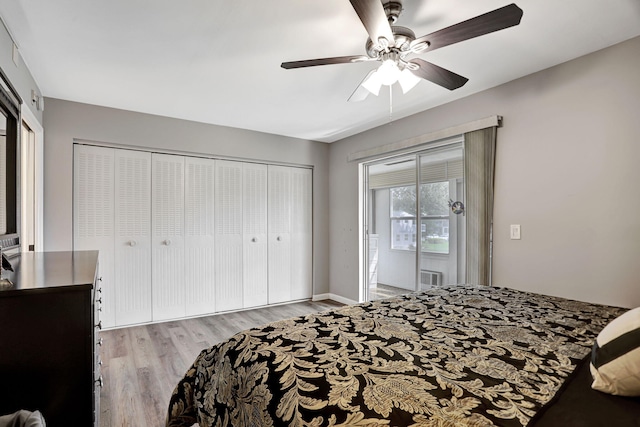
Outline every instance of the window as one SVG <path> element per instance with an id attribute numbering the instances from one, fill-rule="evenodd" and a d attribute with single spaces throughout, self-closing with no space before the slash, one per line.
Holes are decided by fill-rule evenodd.
<path id="1" fill-rule="evenodd" d="M 19 102 L 4 81 L 4 74 L 0 72 L 0 110 L 0 235 L 2 250 L 19 248 L 20 219 L 19 217 L 20 211 L 18 185 L 19 185 L 18 148 L 19 137 L 18 132 L 18 126 L 20 114 Z"/>
<path id="2" fill-rule="evenodd" d="M 422 184 L 420 189 L 421 223 L 421 252 L 449 254 L 449 181 L 439 182 Z M 391 188 L 390 192 L 391 202 L 391 217 L 392 249 L 414 251 L 416 247 L 416 237 L 417 233 L 416 222 L 416 207 L 415 186 L 408 186 Z M 408 235 L 412 235 L 412 240 L 408 239 Z"/>

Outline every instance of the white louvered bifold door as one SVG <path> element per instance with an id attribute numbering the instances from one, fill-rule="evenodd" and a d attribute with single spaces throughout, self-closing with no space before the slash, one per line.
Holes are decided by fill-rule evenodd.
<path id="1" fill-rule="evenodd" d="M 291 301 L 291 230 L 290 226 L 291 206 L 290 200 L 291 186 L 291 171 L 289 167 L 268 165 L 268 231 L 269 239 L 268 282 L 269 304 Z"/>
<path id="2" fill-rule="evenodd" d="M 268 248 L 267 239 L 267 165 L 259 164 L 243 163 L 243 170 L 243 289 L 243 304 L 245 308 L 264 305 L 268 303 L 267 285 L 268 281 L 267 268 L 268 257 L 267 252 Z"/>
<path id="3" fill-rule="evenodd" d="M 152 158 L 152 280 L 153 321 L 184 317 L 186 312 L 185 297 L 185 268 L 184 227 L 185 191 L 184 182 L 185 158 L 182 156 L 153 153 Z"/>
<path id="4" fill-rule="evenodd" d="M 114 214 L 116 234 L 115 241 L 115 278 L 114 282 L 115 296 L 115 322 L 117 326 L 148 322 L 152 320 L 151 287 L 151 154 L 137 151 L 115 149 L 115 210 Z"/>
<path id="5" fill-rule="evenodd" d="M 291 211 L 291 295 L 291 300 L 307 299 L 312 297 L 312 170 L 300 168 L 291 168 L 291 191 L 290 195 Z"/>
<path id="6" fill-rule="evenodd" d="M 239 162 L 216 160 L 215 171 L 215 192 L 216 196 L 215 211 L 215 264 L 214 268 L 216 296 L 216 311 L 223 311 L 243 308 L 243 213 L 242 178 L 243 164 Z"/>
<path id="7" fill-rule="evenodd" d="M 215 160 L 209 159 L 186 157 L 185 172 L 185 264 L 183 269 L 185 283 L 186 315 L 190 316 L 211 313 L 215 312 L 214 241 L 214 204 Z"/>
<path id="8" fill-rule="evenodd" d="M 112 149 L 82 145 L 74 145 L 74 171 L 73 224 L 74 250 L 99 250 L 100 277 L 102 278 L 101 293 L 103 311 L 101 317 L 104 327 L 115 327 L 114 280 L 114 154 Z"/>

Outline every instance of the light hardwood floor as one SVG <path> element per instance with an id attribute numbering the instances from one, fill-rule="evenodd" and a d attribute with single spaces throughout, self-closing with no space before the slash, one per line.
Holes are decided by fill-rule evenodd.
<path id="1" fill-rule="evenodd" d="M 412 291 L 405 289 L 381 284 L 377 284 L 377 286 L 371 286 L 369 292 L 369 296 L 370 300 L 377 300 L 384 299 L 400 295 L 406 294 L 412 292 Z"/>
<path id="2" fill-rule="evenodd" d="M 270 322 L 338 307 L 342 304 L 329 300 L 313 302 L 302 302 L 190 319 L 102 331 L 103 344 L 101 348 L 102 372 L 104 383 L 101 393 L 100 427 L 159 427 L 164 425 L 169 399 L 174 387 L 201 350 L 220 342 L 242 330 L 263 325 Z"/>

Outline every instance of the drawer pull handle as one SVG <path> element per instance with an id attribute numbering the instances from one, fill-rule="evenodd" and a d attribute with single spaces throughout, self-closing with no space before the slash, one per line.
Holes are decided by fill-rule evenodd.
<path id="1" fill-rule="evenodd" d="M 102 328 L 102 324 L 101 319 L 96 326 L 100 331 Z"/>
<path id="2" fill-rule="evenodd" d="M 251 243 L 252 242 L 256 243 L 257 241 L 257 237 L 256 239 L 255 237 L 251 239 Z"/>
<path id="3" fill-rule="evenodd" d="M 170 246 L 172 242 L 170 239 L 167 239 L 163 241 L 163 244 L 166 246 Z"/>
<path id="4" fill-rule="evenodd" d="M 136 246 L 137 242 L 134 240 L 132 240 L 128 242 L 128 245 L 132 247 L 135 246 Z"/>
<path id="5" fill-rule="evenodd" d="M 104 383 L 102 375 L 95 381 L 101 389 L 102 387 L 103 389 Z"/>
<path id="6" fill-rule="evenodd" d="M 97 341 L 97 345 L 102 346 L 103 344 L 103 338 L 100 338 L 98 342 Z"/>

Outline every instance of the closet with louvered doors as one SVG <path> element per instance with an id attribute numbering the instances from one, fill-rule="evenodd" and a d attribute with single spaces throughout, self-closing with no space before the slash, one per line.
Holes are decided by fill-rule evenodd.
<path id="1" fill-rule="evenodd" d="M 115 149 L 114 188 L 115 207 L 114 218 L 115 222 L 114 257 L 114 280 L 110 284 L 113 289 L 114 297 L 115 325 L 124 325 L 148 322 L 152 320 L 151 282 L 151 154 L 147 152 Z M 109 285 L 105 283 L 103 289 Z"/>
<path id="2" fill-rule="evenodd" d="M 152 215 L 152 245 L 153 249 L 152 268 L 152 284 L 153 320 L 165 320 L 215 312 L 214 243 L 214 160 L 176 155 L 159 154 L 153 153 Z"/>
<path id="3" fill-rule="evenodd" d="M 267 304 L 267 258 L 267 165 L 232 161 L 216 160 L 216 189 L 215 228 L 216 254 L 215 258 L 216 300 L 217 311 L 222 311 L 259 306 Z"/>
<path id="4" fill-rule="evenodd" d="M 153 153 L 152 161 L 152 290 L 151 288 L 153 321 L 184 317 L 186 313 L 185 258 L 184 226 L 185 192 L 184 178 L 185 158 L 182 156 Z"/>
<path id="5" fill-rule="evenodd" d="M 290 300 L 311 299 L 313 292 L 312 286 L 313 280 L 313 248 L 312 244 L 313 224 L 312 172 L 310 169 L 298 168 L 290 168 L 291 176 L 291 191 L 290 195 L 291 205 L 291 212 L 290 221 L 292 246 L 291 251 L 291 265 Z"/>
<path id="6" fill-rule="evenodd" d="M 114 223 L 114 164 L 115 154 L 113 149 L 80 145 L 74 145 L 74 180 L 73 211 L 74 215 L 73 226 L 74 250 L 99 250 L 99 275 L 104 283 L 114 283 L 114 240 L 115 236 Z M 103 286 L 101 294 L 103 311 L 101 318 L 104 326 L 115 326 L 115 315 L 114 290 L 112 286 Z"/>
<path id="7" fill-rule="evenodd" d="M 311 235 L 311 169 L 138 151 L 74 144 L 74 250 L 99 250 L 104 293 L 105 327 L 123 326 L 260 306 L 311 297 L 312 270 Z"/>
<path id="8" fill-rule="evenodd" d="M 268 290 L 269 294 L 268 301 L 271 304 L 311 298 L 312 293 L 312 173 L 310 169 L 283 166 L 268 166 L 268 229 L 269 237 Z"/>
<path id="9" fill-rule="evenodd" d="M 190 157 L 185 157 L 185 223 L 184 234 L 185 260 L 182 268 L 185 284 L 185 315 L 192 316 L 216 312 L 215 297 L 215 225 L 215 163 L 213 159 Z"/>
<path id="10" fill-rule="evenodd" d="M 247 308 L 265 305 L 268 303 L 268 265 L 267 200 L 267 186 L 268 166 L 263 164 L 243 163 L 243 262 L 243 307 Z"/>
<path id="11" fill-rule="evenodd" d="M 152 320 L 151 283 L 151 153 L 76 144 L 74 148 L 74 195 L 73 199 L 74 213 L 74 250 L 99 250 L 99 273 L 102 280 L 102 326 L 107 327 L 148 322 Z"/>

